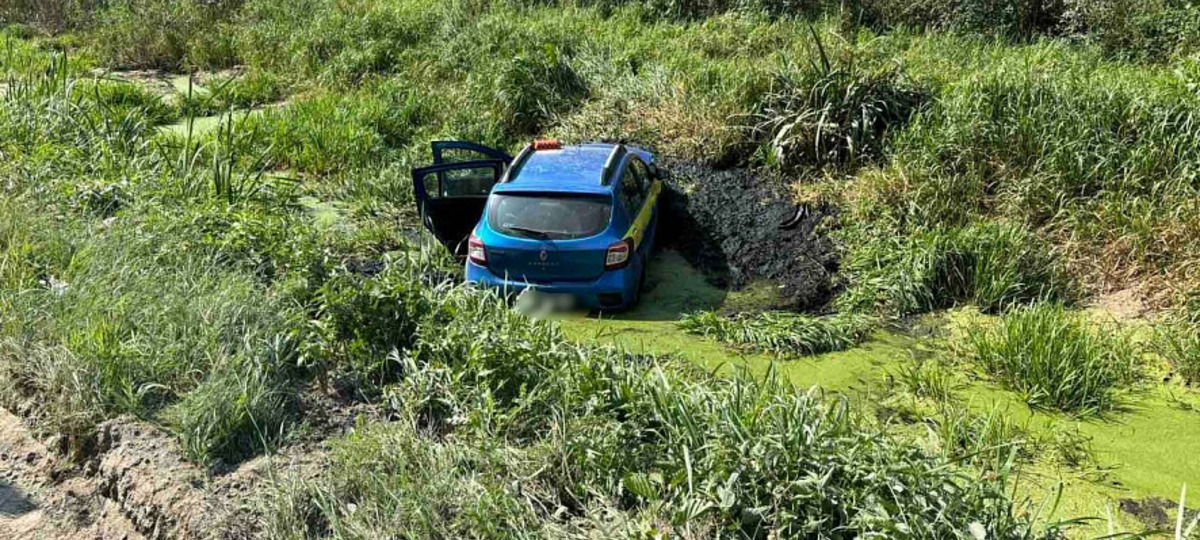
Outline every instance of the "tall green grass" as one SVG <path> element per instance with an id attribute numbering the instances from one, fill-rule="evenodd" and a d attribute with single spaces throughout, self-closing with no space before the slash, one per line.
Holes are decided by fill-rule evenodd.
<path id="1" fill-rule="evenodd" d="M 1073 281 L 1046 240 L 1019 227 L 1007 224 L 983 222 L 963 227 L 940 229 L 899 237 L 867 229 L 846 229 L 846 238 L 857 244 L 844 261 L 849 288 L 836 300 L 841 309 L 903 314 L 921 313 L 965 302 L 973 303 L 989 313 L 1044 300 L 1070 301 L 1077 293 Z"/>
<path id="2" fill-rule="evenodd" d="M 1143 370 L 1140 353 L 1127 336 L 1118 331 L 1094 326 L 1081 315 L 1071 313 L 1056 304 L 1042 304 L 1004 315 L 994 328 L 972 328 L 967 339 L 968 349 L 982 368 L 1004 386 L 1020 393 L 1030 406 L 1063 411 L 1080 415 L 1101 415 L 1120 408 L 1122 394 L 1143 377 Z"/>
<path id="3" fill-rule="evenodd" d="M 1191 61 L 1180 62 L 1175 68 L 1143 67 L 1106 60 L 1093 49 L 1072 49 L 1055 42 L 1016 48 L 988 45 L 965 52 L 941 49 L 952 44 L 935 38 L 910 59 L 929 67 L 910 66 L 910 72 L 947 79 L 934 106 L 894 140 L 894 157 L 885 168 L 861 175 L 850 194 L 856 203 L 853 214 L 889 234 L 909 237 L 937 229 L 961 227 L 980 220 L 1005 220 L 1019 227 L 1039 231 L 1041 238 L 1057 245 L 1074 273 L 1087 276 L 1088 283 L 1122 285 L 1138 280 L 1189 282 L 1176 268 L 1192 263 L 1197 255 L 1183 239 L 1196 228 L 1195 184 L 1192 172 L 1200 130 L 1192 119 L 1195 97 L 1188 89 L 1196 79 Z M 975 70 L 961 73 L 932 72 L 948 62 Z"/>
<path id="4" fill-rule="evenodd" d="M 825 167 L 853 166 L 879 157 L 890 133 L 901 128 L 919 108 L 926 97 L 926 91 L 911 82 L 896 64 L 874 69 L 857 65 L 854 50 L 847 57 L 831 56 L 814 29 L 811 34 L 817 49 L 807 69 L 786 69 L 780 75 L 771 92 L 764 96 L 760 121 L 753 129 L 764 139 L 765 161 L 786 168 L 818 169 Z"/>
<path id="5" fill-rule="evenodd" d="M 284 437 L 287 424 L 293 420 L 294 399 L 290 394 L 294 391 L 286 382 L 287 371 L 296 367 L 296 345 L 287 338 L 277 336 L 261 345 L 257 356 L 230 360 L 219 367 L 164 414 L 168 423 L 176 432 L 188 458 L 200 463 L 207 463 L 218 458 L 233 462 L 259 452 L 269 451 Z"/>

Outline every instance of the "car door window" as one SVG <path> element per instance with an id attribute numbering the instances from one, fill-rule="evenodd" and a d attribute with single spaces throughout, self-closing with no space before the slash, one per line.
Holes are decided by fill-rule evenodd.
<path id="1" fill-rule="evenodd" d="M 439 198 L 464 197 L 482 197 L 488 195 L 495 182 L 492 168 L 475 168 L 452 170 L 445 171 L 436 175 L 437 180 L 436 196 L 432 190 L 429 196 Z"/>
<path id="2" fill-rule="evenodd" d="M 490 160 L 498 160 L 508 164 L 513 159 L 504 151 L 478 144 L 465 141 L 432 141 L 431 146 L 435 166 L 446 163 L 457 163 L 469 161 Z"/>
<path id="3" fill-rule="evenodd" d="M 641 178 L 641 181 L 643 200 L 648 196 L 651 182 L 651 179 L 648 167 L 641 160 L 634 160 L 631 164 L 636 175 Z"/>
<path id="4" fill-rule="evenodd" d="M 466 198 L 487 198 L 492 187 L 497 181 L 505 165 L 498 161 L 472 161 L 445 164 L 417 169 L 413 170 L 414 182 L 418 203 L 447 199 Z"/>
<path id="5" fill-rule="evenodd" d="M 621 182 L 621 197 L 626 209 L 630 214 L 631 218 L 636 216 L 640 210 L 645 199 L 644 180 L 644 176 L 635 168 L 636 160 L 632 160 L 627 166 Z"/>

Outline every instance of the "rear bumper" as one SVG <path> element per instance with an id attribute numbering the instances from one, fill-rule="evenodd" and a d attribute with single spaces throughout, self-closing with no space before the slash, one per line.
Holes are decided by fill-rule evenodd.
<path id="1" fill-rule="evenodd" d="M 638 277 L 633 265 L 617 270 L 606 271 L 597 279 L 590 281 L 541 282 L 536 283 L 507 279 L 496 275 L 487 268 L 474 263 L 468 260 L 466 264 L 466 281 L 479 286 L 496 290 L 506 296 L 516 296 L 528 288 L 534 288 L 538 291 L 553 294 L 568 294 L 574 297 L 578 306 L 593 310 L 615 310 L 626 309 L 632 305 Z"/>

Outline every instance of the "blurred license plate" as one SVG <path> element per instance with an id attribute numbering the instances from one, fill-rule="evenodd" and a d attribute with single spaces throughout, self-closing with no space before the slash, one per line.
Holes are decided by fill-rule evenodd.
<path id="1" fill-rule="evenodd" d="M 575 298 L 572 294 L 556 293 L 540 293 L 547 306 L 555 310 L 569 310 L 574 308 L 575 304 Z"/>
<path id="2" fill-rule="evenodd" d="M 523 292 L 518 299 L 518 305 L 524 309 L 532 312 L 547 311 L 568 311 L 574 309 L 576 302 L 574 295 L 563 293 L 549 293 L 541 291 L 531 287 Z"/>

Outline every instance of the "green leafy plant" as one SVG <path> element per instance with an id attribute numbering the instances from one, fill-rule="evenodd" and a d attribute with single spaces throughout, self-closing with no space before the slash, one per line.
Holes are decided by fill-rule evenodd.
<path id="1" fill-rule="evenodd" d="M 1156 333 L 1156 343 L 1159 353 L 1169 361 L 1173 367 L 1184 380 L 1194 384 L 1200 381 L 1200 326 L 1181 321 L 1159 327 Z"/>

